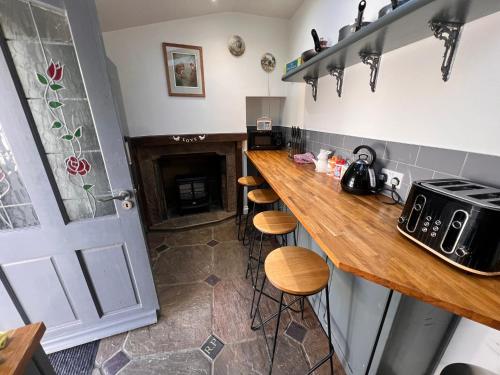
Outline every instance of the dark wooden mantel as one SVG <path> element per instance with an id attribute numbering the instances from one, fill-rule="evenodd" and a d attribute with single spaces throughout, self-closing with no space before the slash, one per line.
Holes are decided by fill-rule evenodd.
<path id="1" fill-rule="evenodd" d="M 132 137 L 127 139 L 130 143 L 132 147 L 161 146 L 179 144 L 209 143 L 224 142 L 241 142 L 247 139 L 247 133 L 215 133 L 211 134 L 191 134 L 169 135 L 160 135 L 136 137 Z"/>
<path id="2" fill-rule="evenodd" d="M 247 139 L 247 133 L 217 133 L 213 134 L 187 134 L 150 136 L 126 138 L 129 146 L 135 185 L 138 191 L 138 195 L 142 217 L 148 229 L 165 219 L 165 198 L 159 186 L 159 173 L 158 160 L 163 157 L 201 153 L 214 153 L 225 157 L 226 165 L 224 191 L 225 200 L 222 205 L 229 212 L 242 209 L 242 203 L 240 198 L 237 194 L 237 179 L 242 175 L 242 142 Z"/>

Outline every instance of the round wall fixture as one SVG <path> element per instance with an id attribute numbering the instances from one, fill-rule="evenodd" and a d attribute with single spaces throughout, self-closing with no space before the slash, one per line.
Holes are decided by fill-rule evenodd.
<path id="1" fill-rule="evenodd" d="M 261 60 L 261 64 L 262 68 L 265 72 L 270 73 L 275 69 L 276 64 L 276 60 L 274 56 L 270 53 L 266 53 L 262 56 Z"/>
<path id="2" fill-rule="evenodd" d="M 237 57 L 243 55 L 245 51 L 245 43 L 243 39 L 239 36 L 238 35 L 234 35 L 232 36 L 231 36 L 228 42 L 228 48 L 230 52 L 232 55 Z"/>

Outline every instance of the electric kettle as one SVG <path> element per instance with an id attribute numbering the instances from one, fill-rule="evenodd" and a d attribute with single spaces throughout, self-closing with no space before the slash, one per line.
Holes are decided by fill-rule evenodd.
<path id="1" fill-rule="evenodd" d="M 370 146 L 362 145 L 357 147 L 353 150 L 353 154 L 357 155 L 359 158 L 350 165 L 342 178 L 341 183 L 343 190 L 349 193 L 360 195 L 372 194 L 377 192 L 377 181 L 375 172 L 373 168 L 376 158 L 376 153 Z M 364 153 L 357 154 L 360 150 L 364 150 L 368 151 L 368 154 Z"/>

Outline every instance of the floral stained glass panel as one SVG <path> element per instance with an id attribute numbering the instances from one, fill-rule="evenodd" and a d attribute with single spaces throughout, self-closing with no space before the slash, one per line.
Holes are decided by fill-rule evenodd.
<path id="1" fill-rule="evenodd" d="M 83 219 L 115 214 L 114 202 L 102 202 L 103 198 L 109 197 L 111 193 L 108 179 L 91 110 L 88 101 L 66 15 L 62 10 L 46 9 L 35 3 L 19 0 L 0 0 L 0 24 L 15 65 L 17 73 L 32 114 L 49 163 L 68 216 L 72 220 Z"/>

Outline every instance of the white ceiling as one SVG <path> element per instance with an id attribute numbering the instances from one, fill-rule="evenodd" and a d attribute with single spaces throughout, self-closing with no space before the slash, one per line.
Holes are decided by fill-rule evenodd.
<path id="1" fill-rule="evenodd" d="M 185 0 L 96 0 L 102 31 L 109 31 L 171 20 L 198 16 L 222 12 L 239 12 L 286 19 L 290 18 L 303 2 L 304 0 Z"/>

